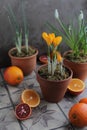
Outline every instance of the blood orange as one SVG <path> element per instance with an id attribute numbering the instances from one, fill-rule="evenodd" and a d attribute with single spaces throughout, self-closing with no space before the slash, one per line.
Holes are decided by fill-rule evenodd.
<path id="1" fill-rule="evenodd" d="M 47 64 L 48 63 L 47 56 L 45 55 L 43 55 L 39 57 L 39 59 L 42 63 Z"/>
<path id="2" fill-rule="evenodd" d="M 17 119 L 22 120 L 24 120 L 29 118 L 31 114 L 31 109 L 28 104 L 24 103 L 20 103 L 22 104 L 18 104 L 15 109 L 15 112 Z"/>

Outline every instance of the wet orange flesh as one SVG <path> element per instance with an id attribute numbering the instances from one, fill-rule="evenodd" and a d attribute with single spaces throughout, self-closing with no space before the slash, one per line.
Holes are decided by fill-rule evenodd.
<path id="1" fill-rule="evenodd" d="M 35 105 L 38 101 L 38 97 L 34 92 L 30 91 L 30 93 L 28 90 L 24 96 L 24 101 L 30 105 Z"/>
<path id="2" fill-rule="evenodd" d="M 79 90 L 83 90 L 84 86 L 84 84 L 78 80 L 72 80 L 69 85 L 68 88 L 72 90 L 79 91 Z"/>

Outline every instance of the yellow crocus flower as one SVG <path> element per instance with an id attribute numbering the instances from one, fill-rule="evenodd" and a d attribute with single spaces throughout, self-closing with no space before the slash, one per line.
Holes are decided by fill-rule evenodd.
<path id="1" fill-rule="evenodd" d="M 54 47 L 58 46 L 61 42 L 62 41 L 62 37 L 60 36 L 56 37 L 55 37 L 53 41 L 53 43 Z"/>
<path id="2" fill-rule="evenodd" d="M 55 53 L 57 54 L 57 60 L 58 62 L 62 62 L 63 59 L 60 53 L 59 52 Z"/>
<path id="3" fill-rule="evenodd" d="M 49 34 L 49 36 L 51 43 L 52 43 L 55 37 L 55 35 L 56 34 L 53 33 Z"/>
<path id="4" fill-rule="evenodd" d="M 49 47 L 52 43 L 52 39 L 51 41 L 52 37 L 45 32 L 42 33 L 42 37 L 46 42 Z"/>

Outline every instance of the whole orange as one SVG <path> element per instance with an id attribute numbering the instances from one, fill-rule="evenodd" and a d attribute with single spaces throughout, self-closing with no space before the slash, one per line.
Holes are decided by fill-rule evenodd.
<path id="1" fill-rule="evenodd" d="M 80 99 L 79 103 L 86 103 L 87 105 L 87 97 L 83 97 L 85 98 Z"/>
<path id="2" fill-rule="evenodd" d="M 87 104 L 83 103 L 75 103 L 77 104 L 73 105 L 69 111 L 69 119 L 71 123 L 77 127 L 83 127 L 87 126 Z"/>
<path id="3" fill-rule="evenodd" d="M 18 67 L 16 66 L 11 66 L 7 68 L 6 69 L 4 72 L 4 80 L 9 84 L 14 86 L 19 84 L 19 82 L 20 84 L 23 79 L 24 78 L 22 70 Z"/>

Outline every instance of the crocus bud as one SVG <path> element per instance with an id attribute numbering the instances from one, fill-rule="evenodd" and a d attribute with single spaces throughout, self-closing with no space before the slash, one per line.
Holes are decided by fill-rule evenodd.
<path id="1" fill-rule="evenodd" d="M 81 10 L 80 9 L 79 20 L 80 21 L 82 21 L 84 17 L 83 11 Z"/>
<path id="2" fill-rule="evenodd" d="M 72 28 L 70 24 L 68 29 L 70 34 L 71 34 Z"/>
<path id="3" fill-rule="evenodd" d="M 55 18 L 58 19 L 59 19 L 59 14 L 57 9 L 55 9 Z"/>

